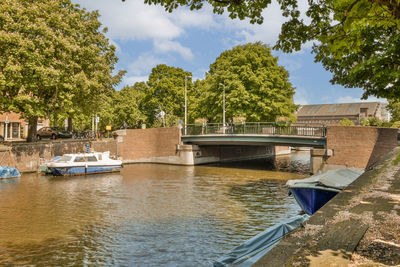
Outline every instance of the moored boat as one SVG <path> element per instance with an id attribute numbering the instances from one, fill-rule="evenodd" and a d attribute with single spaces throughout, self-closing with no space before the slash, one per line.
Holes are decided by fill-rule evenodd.
<path id="1" fill-rule="evenodd" d="M 111 172 L 118 171 L 122 168 L 122 160 L 117 160 L 111 159 L 109 151 L 105 152 L 82 153 L 76 154 L 65 154 L 61 157 L 57 157 L 51 161 L 46 163 L 45 165 L 47 168 L 49 173 L 57 176 L 80 175 Z"/>
<path id="2" fill-rule="evenodd" d="M 294 180 L 289 180 L 286 185 L 289 187 L 290 192 L 295 198 L 297 202 L 306 214 L 312 215 L 336 195 L 359 177 L 364 172 L 360 170 L 350 169 L 339 169 L 337 170 L 330 170 L 321 174 L 314 175 L 306 179 Z"/>
<path id="3" fill-rule="evenodd" d="M 17 168 L 12 167 L 0 166 L 0 179 L 3 178 L 16 178 L 21 176 Z"/>

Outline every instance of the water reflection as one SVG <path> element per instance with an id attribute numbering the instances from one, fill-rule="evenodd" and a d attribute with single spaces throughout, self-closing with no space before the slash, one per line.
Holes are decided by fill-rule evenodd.
<path id="1" fill-rule="evenodd" d="M 141 164 L 125 166 L 120 174 L 95 175 L 84 177 L 51 177 L 32 174 L 24 175 L 14 183 L 0 183 L 0 264 L 25 265 L 60 265 L 65 266 L 98 265 L 153 266 L 199 266 L 207 265 L 227 251 L 260 231 L 284 218 L 297 214 L 300 210 L 293 199 L 287 196 L 287 191 L 284 185 L 287 179 L 300 178 L 304 176 L 294 173 L 236 168 L 201 166 L 193 167 Z"/>

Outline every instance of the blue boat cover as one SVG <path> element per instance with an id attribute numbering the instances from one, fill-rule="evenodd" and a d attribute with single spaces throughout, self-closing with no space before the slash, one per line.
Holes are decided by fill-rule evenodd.
<path id="1" fill-rule="evenodd" d="M 21 176 L 19 172 L 16 168 L 12 167 L 0 166 L 0 178 L 10 178 L 19 177 Z"/>
<path id="2" fill-rule="evenodd" d="M 288 219 L 265 230 L 232 250 L 214 262 L 214 267 L 223 267 L 227 266 L 246 267 L 251 266 L 275 246 L 286 235 L 294 230 L 307 220 L 310 216 L 306 214 L 294 216 Z"/>

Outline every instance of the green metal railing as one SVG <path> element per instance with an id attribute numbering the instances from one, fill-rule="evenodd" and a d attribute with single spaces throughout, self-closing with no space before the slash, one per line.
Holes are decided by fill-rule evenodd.
<path id="1" fill-rule="evenodd" d="M 305 126 L 264 122 L 246 122 L 248 123 L 229 124 L 224 127 L 222 123 L 194 124 L 189 124 L 182 127 L 182 135 L 214 135 L 223 134 L 227 135 L 236 134 L 249 134 L 272 135 L 290 135 L 301 136 L 322 137 L 326 137 L 326 127 L 322 125 L 320 126 L 311 126 L 303 125 Z"/>

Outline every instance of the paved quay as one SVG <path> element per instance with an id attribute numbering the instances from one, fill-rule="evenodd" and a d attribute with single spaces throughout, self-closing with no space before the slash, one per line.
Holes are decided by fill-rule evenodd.
<path id="1" fill-rule="evenodd" d="M 255 264 L 252 266 L 383 266 L 393 266 L 400 265 L 400 149 L 398 147 L 381 159 L 347 188 L 339 194 L 310 218 L 304 225 L 287 236 L 275 247 Z"/>

